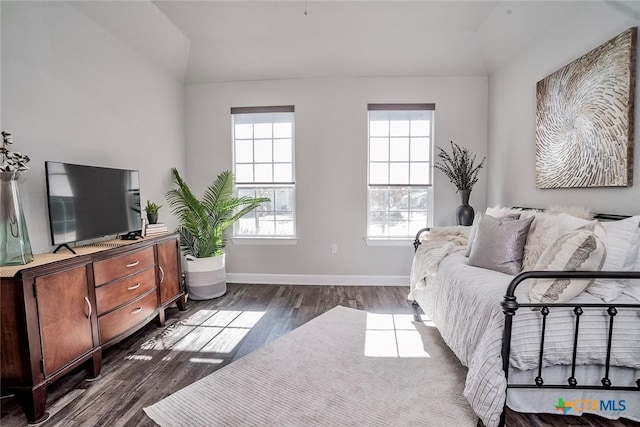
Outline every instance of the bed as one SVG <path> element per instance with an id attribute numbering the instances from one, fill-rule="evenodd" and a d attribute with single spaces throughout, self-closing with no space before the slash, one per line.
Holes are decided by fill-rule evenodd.
<path id="1" fill-rule="evenodd" d="M 465 246 L 464 231 L 457 230 L 457 236 L 452 239 L 425 241 L 424 236 L 428 230 L 421 230 L 416 237 L 416 250 L 422 244 L 431 245 L 437 254 L 430 268 L 417 268 L 420 263 L 414 259 L 410 297 L 420 305 L 439 330 L 444 340 L 468 370 L 464 393 L 476 413 L 487 427 L 503 425 L 505 405 L 518 412 L 579 414 L 592 413 L 611 419 L 622 417 L 640 422 L 640 301 L 624 292 L 608 303 L 586 291 L 564 304 L 530 304 L 528 284 L 532 279 L 554 276 L 624 280 L 640 279 L 640 271 L 607 272 L 575 272 L 527 271 L 516 276 L 469 265 L 464 253 Z"/>

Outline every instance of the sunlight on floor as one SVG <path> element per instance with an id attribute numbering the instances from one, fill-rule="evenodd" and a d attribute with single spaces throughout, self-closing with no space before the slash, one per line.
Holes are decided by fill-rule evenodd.
<path id="1" fill-rule="evenodd" d="M 197 353 L 199 357 L 190 357 L 189 361 L 195 363 L 222 364 L 225 360 L 220 357 L 231 353 L 264 315 L 265 311 L 211 310 L 199 310 L 189 317 L 167 328 L 160 337 L 155 337 L 142 344 L 140 348 L 142 352 L 151 351 L 170 350 L 161 357 L 164 362 L 184 358 L 187 353 Z M 151 360 L 154 355 L 144 354 L 127 355 L 127 360 Z"/>
<path id="2" fill-rule="evenodd" d="M 201 309 L 196 312 L 192 315 L 185 319 L 181 321 L 181 324 L 188 326 L 199 326 L 205 320 L 209 318 L 214 314 L 217 313 L 217 310 L 209 310 Z"/>
<path id="3" fill-rule="evenodd" d="M 148 355 L 143 355 L 131 354 L 133 355 L 129 355 L 125 356 L 125 359 L 128 360 L 138 360 L 145 361 L 152 360 L 152 356 Z"/>
<path id="4" fill-rule="evenodd" d="M 364 355 L 368 357 L 416 358 L 427 358 L 431 356 L 424 349 L 421 337 L 414 324 L 416 320 L 413 314 L 385 314 L 367 313 L 365 343 Z M 433 327 L 433 324 L 424 314 L 421 318 L 421 324 Z"/>
<path id="5" fill-rule="evenodd" d="M 222 359 L 217 359 L 197 358 L 191 358 L 190 357 L 189 362 L 196 363 L 216 364 L 221 364 L 225 361 Z"/>
<path id="6" fill-rule="evenodd" d="M 226 356 L 230 355 L 251 330 L 265 315 L 265 311 L 211 310 L 199 310 L 189 317 L 169 327 L 161 334 L 143 343 L 138 353 L 126 356 L 126 360 L 152 360 L 157 351 L 162 351 L 162 361 L 187 360 L 192 363 L 223 364 Z M 367 313 L 364 355 L 368 357 L 412 358 L 430 358 L 429 353 L 425 351 L 423 343 L 415 322 L 422 326 L 434 327 L 428 316 L 423 315 L 417 318 L 415 314 L 387 314 Z"/>

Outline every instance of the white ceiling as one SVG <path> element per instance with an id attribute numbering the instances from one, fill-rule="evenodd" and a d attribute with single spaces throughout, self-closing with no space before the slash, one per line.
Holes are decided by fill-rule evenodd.
<path id="1" fill-rule="evenodd" d="M 549 27 L 579 12 L 585 1 L 391 1 L 324 1 L 320 0 L 270 1 L 162 1 L 124 1 L 68 2 L 187 83 L 294 78 L 374 76 L 434 76 L 487 75 L 512 57 Z"/>

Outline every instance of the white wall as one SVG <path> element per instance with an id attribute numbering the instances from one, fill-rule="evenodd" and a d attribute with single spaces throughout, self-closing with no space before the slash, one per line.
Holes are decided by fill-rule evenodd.
<path id="1" fill-rule="evenodd" d="M 148 198 L 162 203 L 171 182 L 170 167 L 184 167 L 184 85 L 180 80 L 144 57 L 66 2 L 2 2 L 2 63 L 1 120 L 3 128 L 13 133 L 14 149 L 31 156 L 31 170 L 20 188 L 28 229 L 35 253 L 51 250 L 46 207 L 44 161 L 49 160 L 140 170 L 143 203 Z M 173 222 L 166 206 L 160 213 L 160 219 Z"/>
<path id="2" fill-rule="evenodd" d="M 623 11 L 629 4 L 618 5 L 616 9 L 602 2 L 584 3 L 581 11 L 545 33 L 543 37 L 537 39 L 517 56 L 489 77 L 489 138 L 488 173 L 489 188 L 487 201 L 489 205 L 546 207 L 554 205 L 574 205 L 592 208 L 596 212 L 630 214 L 640 214 L 640 130 L 640 91 L 636 87 L 635 112 L 635 124 L 634 186 L 623 188 L 576 189 L 535 189 L 535 133 L 536 83 L 543 78 L 629 28 L 640 24 L 640 12 L 633 12 L 633 8 Z"/>
<path id="3" fill-rule="evenodd" d="M 488 92 L 486 76 L 462 78 L 373 78 L 309 79 L 186 85 L 187 148 L 186 180 L 198 195 L 220 172 L 232 168 L 230 107 L 277 105 L 295 105 L 296 135 L 297 227 L 298 244 L 294 246 L 254 246 L 227 244 L 227 272 L 234 273 L 316 275 L 339 275 L 408 276 L 412 258 L 412 246 L 408 243 L 403 247 L 367 247 L 364 241 L 366 233 L 367 103 L 402 103 L 435 102 L 435 143 L 446 148 L 450 140 L 469 148 L 481 157 L 486 154 Z M 435 225 L 455 225 L 455 208 L 460 204 L 455 187 L 438 171 L 435 175 Z M 477 208 L 485 209 L 486 177 L 484 169 L 471 196 L 471 204 Z M 331 243 L 338 244 L 338 254 L 330 254 Z"/>
<path id="4" fill-rule="evenodd" d="M 2 79 L 2 56 L 0 53 L 0 101 L 2 98 L 2 83 L 1 85 Z M 4 129 L 2 126 L 2 102 L 0 102 L 0 129 Z M 0 24 L 2 21 L 2 3 L 0 0 Z M 0 52 L 1 54 L 2 46 L 2 32 L 0 29 Z"/>

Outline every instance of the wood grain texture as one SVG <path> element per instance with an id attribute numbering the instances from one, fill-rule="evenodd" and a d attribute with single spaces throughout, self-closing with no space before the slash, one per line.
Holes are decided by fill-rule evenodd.
<path id="1" fill-rule="evenodd" d="M 104 352 L 102 377 L 91 383 L 84 381 L 82 372 L 73 372 L 49 387 L 47 407 L 56 411 L 44 426 L 154 426 L 154 422 L 147 418 L 142 409 L 256 349 L 338 305 L 382 313 L 416 313 L 406 297 L 407 289 L 400 287 L 283 286 L 271 285 L 229 285 L 227 294 L 217 300 L 189 302 L 187 311 L 181 313 L 175 308 L 170 308 L 166 328 L 156 328 L 152 323 Z M 531 415 L 508 412 L 507 425 L 515 427 L 536 426 L 564 426 L 568 425 L 630 427 L 638 424 L 627 420 L 611 421 L 594 416 L 566 417 L 555 415 Z M 231 350 L 223 348 L 233 340 L 227 336 L 204 357 L 197 351 L 214 345 L 209 340 L 219 334 L 224 325 L 251 325 L 238 316 L 243 312 L 263 312 L 262 316 L 258 321 Z M 2 403 L 0 424 L 4 427 L 25 426 L 26 420 L 14 398 L 4 398 Z"/>
<path id="2" fill-rule="evenodd" d="M 154 265 L 153 247 L 149 247 L 123 256 L 117 256 L 104 260 L 94 262 L 94 280 L 96 286 L 100 286 L 110 281 L 136 273 L 146 268 Z"/>
<path id="3" fill-rule="evenodd" d="M 177 240 L 172 240 L 157 245 L 157 252 L 159 272 L 159 280 L 160 304 L 162 305 L 173 298 L 181 292 L 181 273 L 179 269 L 180 264 L 178 244 Z"/>
<path id="4" fill-rule="evenodd" d="M 155 287 L 156 282 L 155 271 L 154 267 L 148 267 L 147 269 L 121 280 L 96 288 L 96 294 L 97 314 L 101 315 L 141 295 L 151 289 Z"/>
<path id="5" fill-rule="evenodd" d="M 0 323 L 1 327 L 0 346 L 0 367 L 2 374 L 3 381 L 18 380 L 26 376 L 27 367 L 25 366 L 26 360 L 19 354 L 23 351 L 20 341 L 21 336 L 25 335 L 25 331 L 18 327 L 17 317 L 18 310 L 25 310 L 21 305 L 20 288 L 16 281 L 12 278 L 0 278 L 0 293 L 2 297 L 0 300 Z"/>
<path id="6" fill-rule="evenodd" d="M 98 320 L 100 335 L 100 340 L 105 346 L 112 339 L 139 324 L 147 321 L 149 317 L 153 315 L 157 306 L 157 299 L 155 285 L 147 294 L 136 299 L 124 306 L 99 317 Z"/>
<path id="7" fill-rule="evenodd" d="M 93 347 L 93 338 L 91 325 L 86 268 L 84 266 L 53 274 L 36 278 L 35 284 L 37 295 L 38 315 L 41 332 L 42 350 L 44 361 L 44 373 L 48 376 L 80 356 L 89 352 Z"/>

